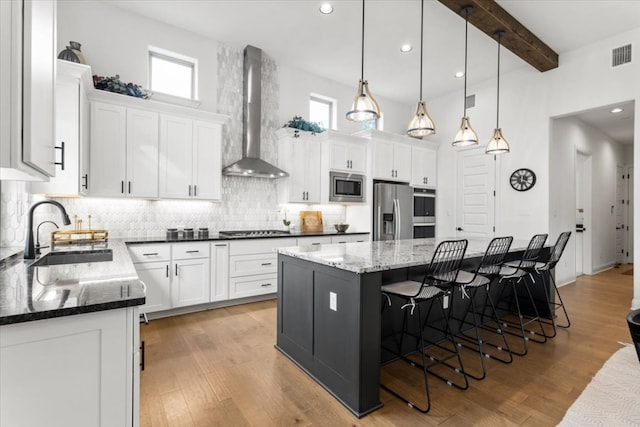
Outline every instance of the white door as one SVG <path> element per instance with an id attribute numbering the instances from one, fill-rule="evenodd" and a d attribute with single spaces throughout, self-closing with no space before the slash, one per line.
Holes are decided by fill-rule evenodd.
<path id="1" fill-rule="evenodd" d="M 411 165 L 412 147 L 408 144 L 396 143 L 394 151 L 394 158 L 395 180 L 405 182 L 411 182 Z"/>
<path id="2" fill-rule="evenodd" d="M 457 155 L 457 237 L 493 237 L 495 221 L 495 156 L 485 154 L 484 147 L 461 151 Z"/>
<path id="3" fill-rule="evenodd" d="M 623 167 L 619 165 L 616 168 L 616 198 L 615 213 L 616 219 L 615 242 L 615 264 L 621 264 L 624 259 L 624 235 L 625 231 L 624 216 L 626 195 L 625 194 L 625 180 Z"/>
<path id="4" fill-rule="evenodd" d="M 306 200 L 308 203 L 320 203 L 321 179 L 321 145 L 313 142 L 314 141 L 310 141 L 305 143 L 306 149 L 305 157 L 306 173 L 305 186 L 308 194 Z"/>
<path id="5" fill-rule="evenodd" d="M 221 160 L 221 125 L 204 122 L 194 122 L 193 127 L 193 189 L 192 193 L 193 197 L 200 199 L 221 199 L 221 171 L 222 167 Z"/>
<path id="6" fill-rule="evenodd" d="M 127 196 L 157 198 L 158 194 L 158 113 L 132 109 L 127 109 L 126 138 L 127 151 L 126 168 L 126 187 L 125 192 Z"/>
<path id="7" fill-rule="evenodd" d="M 394 153 L 394 143 L 387 141 L 374 141 L 373 148 L 374 152 L 373 155 L 374 159 L 373 170 L 373 179 L 395 180 Z"/>
<path id="8" fill-rule="evenodd" d="M 218 242 L 211 245 L 211 261 L 210 270 L 211 274 L 210 293 L 210 302 L 226 300 L 229 298 L 229 289 L 228 285 L 229 279 L 229 244 L 225 242 Z"/>
<path id="9" fill-rule="evenodd" d="M 192 120 L 185 119 L 169 116 L 160 116 L 160 153 L 159 170 L 160 198 L 190 198 L 192 191 L 192 140 L 193 124 Z"/>
<path id="10" fill-rule="evenodd" d="M 174 275 L 171 290 L 173 307 L 179 307 L 210 302 L 210 287 L 209 258 L 199 258 L 201 259 L 184 260 L 176 261 L 174 267 Z"/>
<path id="11" fill-rule="evenodd" d="M 633 263 L 634 235 L 634 223 L 633 219 L 634 203 L 633 190 L 634 192 L 633 177 L 633 166 L 627 166 L 627 177 L 626 181 L 627 187 L 626 191 L 627 203 L 625 211 L 626 213 L 625 228 L 625 263 Z"/>
<path id="12" fill-rule="evenodd" d="M 144 305 L 140 307 L 140 313 L 149 313 L 162 310 L 166 310 L 171 308 L 170 282 L 169 263 L 164 262 L 137 263 L 135 266 L 138 277 L 146 285 L 146 301 Z"/>
<path id="13" fill-rule="evenodd" d="M 119 197 L 124 196 L 126 161 L 126 108 L 121 106 L 93 102 L 91 106 L 90 145 L 90 181 L 89 192 L 90 196 Z"/>

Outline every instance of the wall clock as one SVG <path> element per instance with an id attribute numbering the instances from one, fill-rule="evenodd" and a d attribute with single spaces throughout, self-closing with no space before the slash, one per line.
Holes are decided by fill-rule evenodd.
<path id="1" fill-rule="evenodd" d="M 518 191 L 527 191 L 535 185 L 536 181 L 536 176 L 534 172 L 530 169 L 526 168 L 520 168 L 515 171 L 511 174 L 510 181 L 512 188 Z"/>

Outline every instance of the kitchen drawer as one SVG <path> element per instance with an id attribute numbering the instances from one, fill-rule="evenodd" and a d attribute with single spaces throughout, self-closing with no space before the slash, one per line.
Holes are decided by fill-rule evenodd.
<path id="1" fill-rule="evenodd" d="M 230 276 L 233 277 L 244 276 L 277 272 L 277 254 L 275 253 L 243 255 L 234 255 L 229 258 L 230 262 L 229 271 Z"/>
<path id="2" fill-rule="evenodd" d="M 234 241 L 230 242 L 230 255 L 241 255 L 265 253 L 275 253 L 275 248 L 279 247 L 296 246 L 296 238 L 267 238 L 265 239 L 248 239 L 240 241 Z"/>
<path id="3" fill-rule="evenodd" d="M 205 258 L 209 257 L 209 243 L 182 243 L 178 244 L 172 244 L 172 254 L 174 260 L 183 259 Z"/>
<path id="4" fill-rule="evenodd" d="M 230 299 L 248 297 L 258 295 L 277 293 L 277 274 L 265 274 L 265 275 L 231 278 L 229 282 L 229 289 Z"/>
<path id="5" fill-rule="evenodd" d="M 134 263 L 152 262 L 161 261 L 170 261 L 171 251 L 170 245 L 166 244 L 155 244 L 153 245 L 131 245 L 127 246 L 131 258 Z"/>
<path id="6" fill-rule="evenodd" d="M 338 243 L 361 242 L 365 242 L 369 241 L 369 234 L 358 234 L 356 235 L 337 235 L 331 237 L 331 243 L 338 244 Z"/>
<path id="7" fill-rule="evenodd" d="M 306 237 L 298 238 L 297 241 L 297 246 L 306 246 L 324 244 L 328 244 L 332 243 L 331 240 L 332 240 L 330 236 L 314 236 L 310 237 Z"/>

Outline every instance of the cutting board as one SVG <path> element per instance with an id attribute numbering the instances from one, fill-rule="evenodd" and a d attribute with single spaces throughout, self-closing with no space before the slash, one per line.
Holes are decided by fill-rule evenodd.
<path id="1" fill-rule="evenodd" d="M 300 211 L 300 216 L 301 232 L 323 232 L 322 215 L 322 211 Z"/>

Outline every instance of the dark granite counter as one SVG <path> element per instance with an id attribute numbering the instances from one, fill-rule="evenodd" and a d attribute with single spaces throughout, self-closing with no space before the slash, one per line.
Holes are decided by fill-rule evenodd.
<path id="1" fill-rule="evenodd" d="M 123 239 L 112 239 L 107 242 L 95 243 L 91 245 L 64 245 L 55 248 L 51 253 L 58 254 L 71 251 L 78 252 L 98 250 L 112 254 L 112 260 L 38 266 L 34 260 L 23 260 L 22 256 L 14 256 L 4 260 L 5 265 L 0 268 L 0 325 L 31 321 L 120 308 L 145 304 L 145 293 L 144 284 L 139 280 Z"/>

